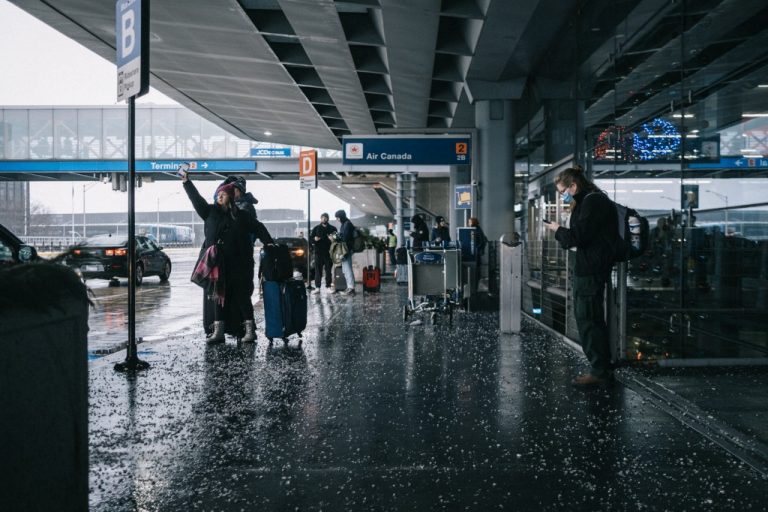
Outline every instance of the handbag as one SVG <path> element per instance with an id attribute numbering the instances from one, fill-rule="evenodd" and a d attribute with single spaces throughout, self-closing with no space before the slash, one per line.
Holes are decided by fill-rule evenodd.
<path id="1" fill-rule="evenodd" d="M 342 241 L 336 241 L 331 244 L 330 253 L 331 259 L 334 265 L 340 264 L 344 258 L 349 252 L 349 250 L 346 243 Z"/>

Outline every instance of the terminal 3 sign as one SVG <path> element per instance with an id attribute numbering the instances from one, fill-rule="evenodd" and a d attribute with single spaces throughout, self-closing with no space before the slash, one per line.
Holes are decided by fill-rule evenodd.
<path id="1" fill-rule="evenodd" d="M 469 165 L 471 161 L 471 137 L 446 135 L 434 136 L 404 136 L 400 135 L 392 136 L 384 135 L 380 136 L 355 136 L 343 138 L 343 165 Z"/>

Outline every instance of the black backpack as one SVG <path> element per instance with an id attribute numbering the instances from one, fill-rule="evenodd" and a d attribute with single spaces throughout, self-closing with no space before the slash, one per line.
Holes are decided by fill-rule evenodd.
<path id="1" fill-rule="evenodd" d="M 354 228 L 354 233 L 352 243 L 352 248 L 348 248 L 353 252 L 357 253 L 362 252 L 365 248 L 365 237 L 361 230 L 357 228 Z"/>
<path id="2" fill-rule="evenodd" d="M 638 257 L 647 251 L 649 244 L 649 222 L 635 210 L 614 202 L 617 216 L 618 226 L 618 236 L 614 246 L 614 262 L 625 262 Z"/>
<path id="3" fill-rule="evenodd" d="M 267 281 L 287 281 L 293 277 L 293 266 L 289 248 L 285 245 L 280 244 L 276 245 L 267 245 L 262 249 L 263 253 L 260 264 L 260 275 Z"/>

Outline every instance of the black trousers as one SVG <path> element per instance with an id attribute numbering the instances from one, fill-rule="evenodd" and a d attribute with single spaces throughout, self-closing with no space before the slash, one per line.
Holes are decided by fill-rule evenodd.
<path id="1" fill-rule="evenodd" d="M 605 319 L 604 302 L 606 285 L 611 275 L 604 275 L 574 276 L 573 281 L 574 312 L 581 343 L 584 352 L 590 362 L 592 375 L 599 378 L 605 378 L 611 374 L 611 359 L 609 335 L 609 330 Z"/>
<path id="2" fill-rule="evenodd" d="M 315 250 L 315 287 L 318 288 L 321 286 L 323 272 L 325 269 L 326 283 L 326 287 L 331 287 L 333 278 L 332 273 L 332 262 L 329 251 L 325 251 Z"/>

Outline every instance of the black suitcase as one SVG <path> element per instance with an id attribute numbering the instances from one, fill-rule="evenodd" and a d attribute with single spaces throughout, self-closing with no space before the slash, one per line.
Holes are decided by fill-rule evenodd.
<path id="1" fill-rule="evenodd" d="M 342 269 L 340 265 L 333 266 L 333 285 L 335 291 L 343 291 L 347 289 L 347 284 Z"/>
<path id="2" fill-rule="evenodd" d="M 260 260 L 260 268 L 259 273 L 265 281 L 275 281 L 282 282 L 293 278 L 293 266 L 289 248 L 285 245 L 279 244 L 265 246 L 262 250 Z"/>

